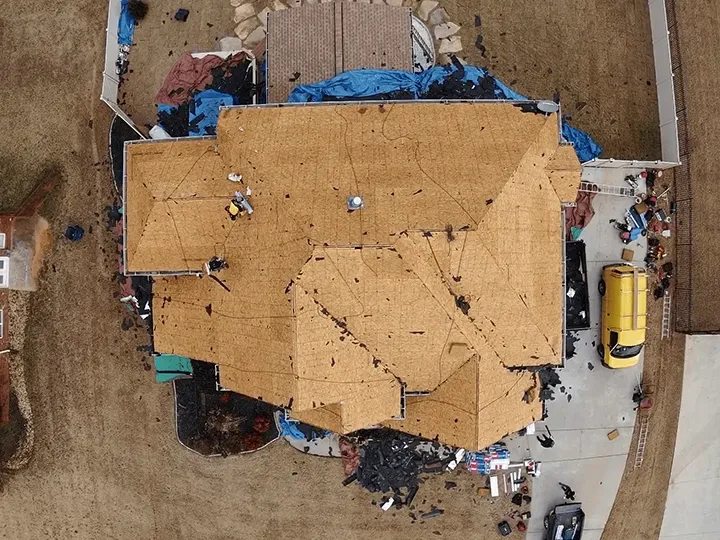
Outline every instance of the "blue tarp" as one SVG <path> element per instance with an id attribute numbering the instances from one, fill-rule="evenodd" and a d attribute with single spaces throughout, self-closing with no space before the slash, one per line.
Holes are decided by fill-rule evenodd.
<path id="1" fill-rule="evenodd" d="M 288 437 L 297 440 L 305 440 L 306 436 L 297 428 L 299 422 L 287 416 L 288 415 L 282 410 L 278 416 L 278 421 L 279 435 L 282 437 Z"/>
<path id="2" fill-rule="evenodd" d="M 288 102 L 314 102 L 374 97 L 405 91 L 410 93 L 414 99 L 422 99 L 428 92 L 433 83 L 441 82 L 458 70 L 455 66 L 433 67 L 419 75 L 404 71 L 382 70 L 360 70 L 348 71 L 322 82 L 298 86 L 291 92 Z M 562 133 L 564 139 L 572 143 L 581 162 L 588 161 L 600 155 L 602 149 L 589 135 L 563 122 Z M 498 99 L 525 101 L 529 99 L 514 91 L 499 80 L 494 78 L 496 86 L 495 94 Z M 484 69 L 469 66 L 464 66 L 462 81 L 478 81 L 488 74 Z"/>
<path id="3" fill-rule="evenodd" d="M 194 136 L 211 135 L 215 134 L 218 120 L 220 107 L 233 105 L 234 101 L 233 96 L 212 89 L 202 91 L 195 94 L 191 99 L 189 111 L 189 135 Z"/>
<path id="4" fill-rule="evenodd" d="M 121 11 L 118 26 L 118 43 L 122 45 L 131 45 L 132 41 L 135 24 L 135 22 L 128 9 L 128 4 L 129 0 L 121 0 Z"/>
<path id="5" fill-rule="evenodd" d="M 159 104 L 157 105 L 158 111 L 158 113 L 163 112 L 169 114 L 171 114 L 177 107 L 171 105 L 165 104 Z"/>
<path id="6" fill-rule="evenodd" d="M 602 152 L 602 148 L 586 133 L 569 125 L 565 121 L 562 124 L 562 135 L 565 140 L 573 143 L 577 155 L 581 162 L 586 162 L 598 157 Z"/>

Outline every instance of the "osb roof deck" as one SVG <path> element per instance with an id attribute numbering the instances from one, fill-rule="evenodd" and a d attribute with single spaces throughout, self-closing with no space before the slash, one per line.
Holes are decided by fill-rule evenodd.
<path id="1" fill-rule="evenodd" d="M 219 363 L 223 386 L 280 405 L 290 405 L 300 418 L 343 432 L 388 420 L 398 413 L 401 382 L 410 390 L 432 391 L 428 397 L 410 399 L 403 429 L 478 448 L 532 421 L 540 412 L 532 374 L 507 371 L 507 367 L 561 363 L 562 306 L 561 202 L 575 201 L 581 168 L 570 147 L 559 146 L 557 117 L 523 112 L 511 104 L 469 102 L 373 104 L 230 108 L 221 112 L 217 140 L 158 142 L 127 146 L 126 240 L 128 272 L 197 270 L 213 255 L 225 257 L 230 266 L 219 275 L 231 293 L 210 279 L 184 275 L 155 281 L 155 349 Z M 229 172 L 241 173 L 255 212 L 232 223 L 223 210 L 238 185 L 226 180 Z M 348 213 L 345 199 L 355 194 L 364 196 L 365 209 Z"/>

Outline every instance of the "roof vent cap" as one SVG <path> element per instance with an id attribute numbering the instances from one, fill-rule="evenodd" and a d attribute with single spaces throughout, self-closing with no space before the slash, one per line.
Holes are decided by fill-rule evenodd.
<path id="1" fill-rule="evenodd" d="M 364 201 L 362 196 L 356 195 L 351 195 L 347 197 L 347 207 L 349 211 L 359 210 L 364 208 Z"/>

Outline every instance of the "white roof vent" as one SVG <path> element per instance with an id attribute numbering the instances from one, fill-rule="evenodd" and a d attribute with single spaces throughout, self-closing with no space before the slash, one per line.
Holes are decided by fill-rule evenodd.
<path id="1" fill-rule="evenodd" d="M 364 208 L 364 201 L 362 196 L 356 195 L 351 195 L 347 197 L 347 207 L 349 211 L 359 210 Z"/>

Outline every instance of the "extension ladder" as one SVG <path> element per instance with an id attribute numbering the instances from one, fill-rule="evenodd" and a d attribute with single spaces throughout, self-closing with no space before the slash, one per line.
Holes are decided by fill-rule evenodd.
<path id="1" fill-rule="evenodd" d="M 648 416 L 643 416 L 640 421 L 640 430 L 639 434 L 634 467 L 636 469 L 642 465 L 644 457 L 645 450 L 649 427 Z"/>
<path id="2" fill-rule="evenodd" d="M 670 328 L 671 300 L 670 291 L 666 290 L 664 294 L 663 303 L 662 320 L 661 335 L 661 339 L 665 339 L 669 338 L 670 334 Z"/>
<path id="3" fill-rule="evenodd" d="M 593 183 L 594 182 L 581 181 L 579 191 L 626 197 L 635 197 L 635 190 L 631 187 L 610 185 Z"/>

